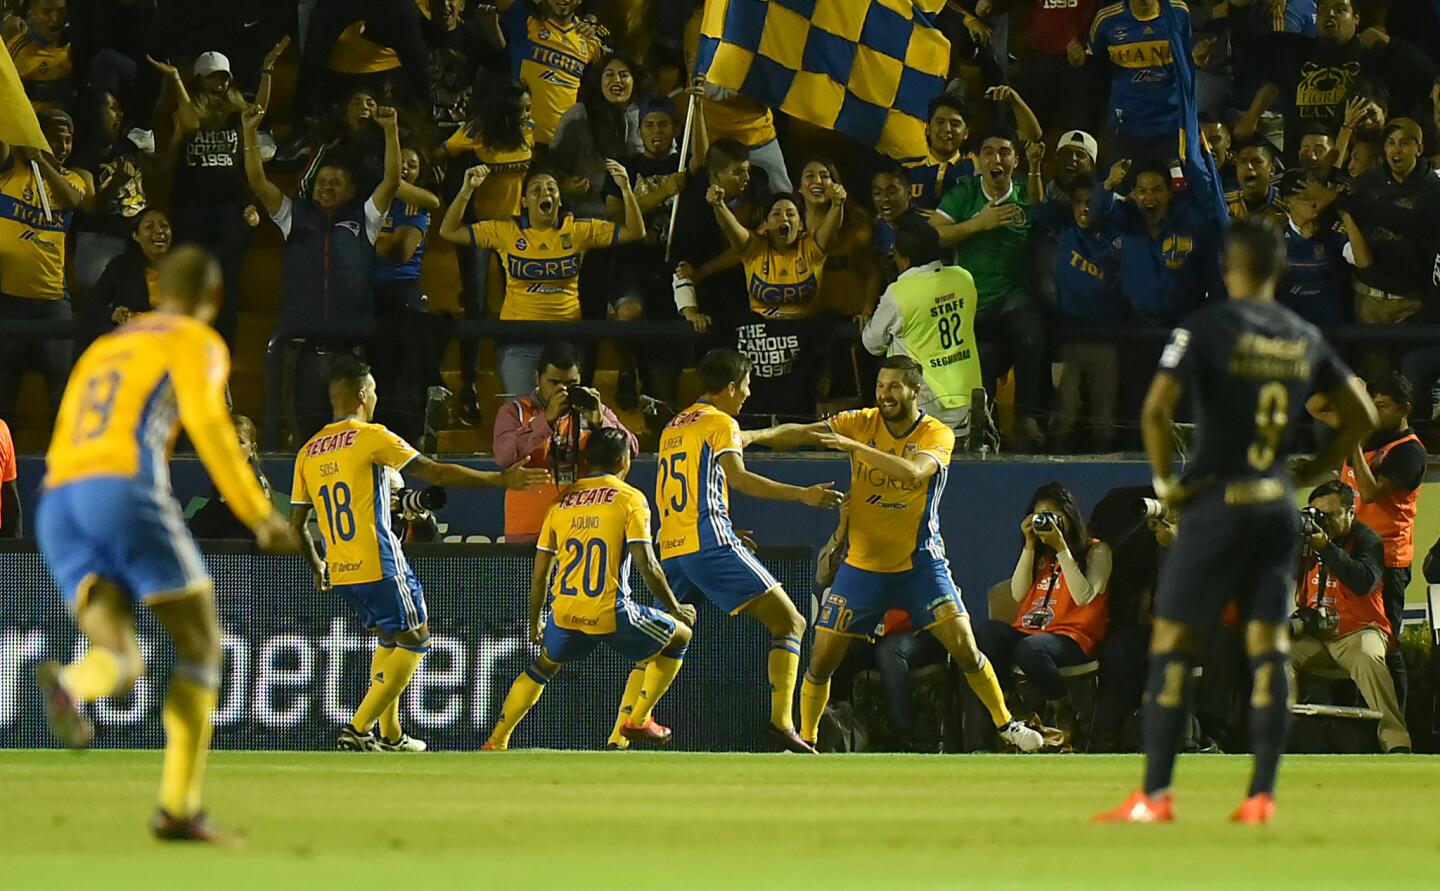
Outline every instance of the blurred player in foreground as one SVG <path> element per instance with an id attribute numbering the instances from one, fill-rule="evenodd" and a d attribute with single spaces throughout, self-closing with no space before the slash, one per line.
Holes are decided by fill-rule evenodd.
<path id="1" fill-rule="evenodd" d="M 159 263 L 159 299 L 156 308 L 93 343 L 76 364 L 65 391 L 49 452 L 37 526 L 38 544 L 90 647 L 79 661 L 63 667 L 52 661 L 37 666 L 36 679 L 45 695 L 46 715 L 54 734 L 72 747 L 85 747 L 93 738 L 93 726 L 76 706 L 103 697 L 126 695 L 145 668 L 136 633 L 134 606 L 144 603 L 172 637 L 178 655 L 162 713 L 166 739 L 158 808 L 150 828 L 163 840 L 217 841 L 201 810 L 201 789 L 219 683 L 220 639 L 211 579 L 170 489 L 168 460 L 181 423 L 206 469 L 228 505 L 268 552 L 296 552 L 299 540 L 264 494 L 240 447 L 225 399 L 230 360 L 224 342 L 209 325 L 220 307 L 222 278 L 217 262 L 197 247 L 171 250 Z"/>
<path id="2" fill-rule="evenodd" d="M 501 472 L 478 471 L 458 465 L 432 462 L 387 428 L 371 422 L 377 401 L 376 385 L 367 365 L 341 353 L 327 374 L 334 421 L 317 432 L 300 450 L 295 465 L 290 524 L 301 537 L 319 589 L 339 594 L 379 641 L 372 659 L 370 686 L 350 723 L 339 732 L 338 749 L 354 751 L 424 751 L 426 745 L 404 734 L 399 721 L 399 699 L 429 648 L 427 613 L 422 590 L 391 527 L 390 484 L 384 468 L 402 469 L 436 486 L 528 488 L 546 483 L 549 471 L 514 465 Z M 324 560 L 317 552 L 306 523 L 318 499 L 318 523 L 325 546 Z M 379 738 L 371 730 L 379 722 Z"/>
<path id="3" fill-rule="evenodd" d="M 773 635 L 767 664 L 771 691 L 771 716 L 767 733 L 773 747 L 812 755 L 815 750 L 795 733 L 792 710 L 805 622 L 778 581 L 752 554 L 731 525 L 728 503 L 729 486 L 757 498 L 800 502 L 812 507 L 835 508 L 843 498 L 829 483 L 800 487 L 779 483 L 746 470 L 741 452 L 746 440 L 735 419 L 750 393 L 750 361 L 734 350 L 714 349 L 697 366 L 704 392 L 699 401 L 678 414 L 661 433 L 655 501 L 661 513 L 659 540 L 661 563 L 671 589 L 687 600 L 699 593 L 730 615 L 745 614 L 763 623 Z"/>
<path id="4" fill-rule="evenodd" d="M 1043 741 L 1039 733 L 1011 717 L 992 666 L 977 646 L 971 624 L 951 575 L 939 526 L 939 509 L 954 445 L 954 431 L 917 407 L 922 378 L 920 366 L 907 356 L 893 356 L 884 360 L 876 384 L 877 407 L 844 412 L 825 421 L 807 425 L 785 425 L 752 434 L 752 443 L 782 448 L 811 445 L 847 452 L 851 456 L 852 480 L 848 501 L 848 548 L 819 615 L 814 651 L 801 690 L 801 737 L 813 746 L 829 695 L 830 679 L 854 640 L 872 637 L 889 609 L 906 609 L 914 629 L 928 629 L 960 665 L 969 686 L 986 707 L 1002 739 L 1027 753 L 1038 749 Z"/>
<path id="5" fill-rule="evenodd" d="M 1142 411 L 1142 431 L 1158 497 L 1182 512 L 1180 530 L 1159 579 L 1147 686 L 1142 713 L 1146 769 L 1143 786 L 1115 810 L 1096 815 L 1096 822 L 1169 822 L 1174 816 L 1169 786 L 1193 688 L 1192 671 L 1229 601 L 1237 600 L 1245 620 L 1244 638 L 1253 676 L 1249 736 L 1255 764 L 1248 796 L 1231 817 L 1234 822 L 1260 824 L 1272 818 L 1277 771 L 1289 724 L 1291 692 L 1287 622 L 1291 609 L 1301 533 L 1288 464 L 1294 424 L 1312 393 L 1320 390 L 1341 417 L 1340 429 L 1322 453 L 1294 469 L 1294 483 L 1305 485 L 1337 467 L 1376 425 L 1376 412 L 1363 386 L 1313 327 L 1274 300 L 1275 289 L 1287 266 L 1285 241 L 1271 225 L 1259 219 L 1236 221 L 1229 227 L 1223 254 L 1225 280 L 1231 299 L 1200 309 L 1172 334 Z M 1181 400 L 1188 392 L 1196 425 L 1194 456 L 1182 480 L 1173 472 L 1173 420 Z"/>
<path id="6" fill-rule="evenodd" d="M 645 663 L 643 682 L 621 734 L 630 742 L 668 744 L 672 732 L 652 719 L 652 710 L 676 677 L 691 638 L 695 607 L 680 604 L 667 583 L 652 547 L 649 503 L 643 493 L 624 482 L 631 466 L 628 438 L 622 429 L 593 430 L 584 450 L 590 474 L 565 490 L 546 516 L 538 542 L 530 593 L 530 641 L 543 645 L 540 653 L 509 690 L 498 722 L 483 749 L 505 750 L 517 725 L 537 702 L 546 685 L 565 664 L 584 658 L 602 641 L 627 658 Z M 632 558 L 664 611 L 632 601 L 629 576 Z M 551 616 L 542 633 L 541 617 L 549 592 Z M 561 568 L 551 576 L 557 557 Z"/>

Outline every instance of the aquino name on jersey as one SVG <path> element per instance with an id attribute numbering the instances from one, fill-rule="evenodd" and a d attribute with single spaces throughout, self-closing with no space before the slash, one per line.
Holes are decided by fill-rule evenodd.
<path id="1" fill-rule="evenodd" d="M 650 509 L 644 495 L 612 474 L 601 474 L 581 479 L 559 497 L 546 516 L 536 548 L 557 555 L 557 565 L 550 587 L 552 620 L 557 627 L 593 634 L 608 634 L 617 630 L 617 615 L 631 603 L 629 544 L 651 541 Z"/>

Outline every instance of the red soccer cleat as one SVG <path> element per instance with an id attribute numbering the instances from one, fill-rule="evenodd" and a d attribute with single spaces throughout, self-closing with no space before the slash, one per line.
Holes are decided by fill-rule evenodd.
<path id="1" fill-rule="evenodd" d="M 1231 816 L 1230 821 L 1236 823 L 1255 825 L 1268 823 L 1274 817 L 1275 805 L 1273 797 L 1268 793 L 1260 793 L 1247 798 Z"/>
<path id="2" fill-rule="evenodd" d="M 1101 823 L 1149 823 L 1170 822 L 1174 821 L 1173 799 L 1168 793 L 1153 799 L 1141 791 L 1136 791 L 1129 796 L 1121 806 L 1113 810 L 1097 814 L 1092 818 L 1092 822 Z"/>
<path id="3" fill-rule="evenodd" d="M 637 727 L 626 723 L 621 726 L 620 733 L 629 741 L 661 746 L 668 744 L 672 737 L 671 729 L 659 723 L 652 717 L 644 725 Z"/>
<path id="4" fill-rule="evenodd" d="M 188 818 L 176 818 L 163 809 L 158 808 L 151 822 L 151 830 L 156 839 L 164 841 L 200 842 L 214 844 L 225 844 L 230 841 L 211 825 L 203 812 Z"/>
<path id="5" fill-rule="evenodd" d="M 504 747 L 497 746 L 492 742 L 487 740 L 481 747 L 481 751 L 504 751 L 508 750 L 508 746 Z"/>

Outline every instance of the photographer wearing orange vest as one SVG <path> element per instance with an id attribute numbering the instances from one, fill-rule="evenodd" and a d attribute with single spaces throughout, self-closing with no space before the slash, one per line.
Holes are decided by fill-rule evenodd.
<path id="1" fill-rule="evenodd" d="M 1411 383 L 1402 375 L 1394 372 L 1367 386 L 1379 416 L 1379 425 L 1372 437 L 1354 452 L 1341 470 L 1340 479 L 1358 493 L 1357 519 L 1377 533 L 1384 543 L 1383 600 L 1393 639 L 1399 640 L 1406 591 L 1411 579 L 1414 550 L 1413 536 L 1417 502 L 1427 460 L 1426 449 L 1407 422 L 1413 403 Z M 1396 646 L 1387 660 L 1402 710 L 1406 704 L 1408 686 L 1404 660 Z M 1338 421 L 1323 403 L 1311 412 L 1327 426 L 1335 427 Z"/>
<path id="2" fill-rule="evenodd" d="M 1382 602 L 1384 546 L 1379 535 L 1357 519 L 1355 491 L 1341 481 L 1330 481 L 1311 492 L 1305 551 L 1301 563 L 1303 574 L 1297 594 L 1297 609 L 1291 619 L 1292 646 L 1291 661 L 1297 671 L 1340 668 L 1355 682 L 1368 706 L 1380 712 L 1379 739 L 1385 753 L 1410 752 L 1411 742 L 1386 662 L 1391 640 L 1391 627 Z"/>

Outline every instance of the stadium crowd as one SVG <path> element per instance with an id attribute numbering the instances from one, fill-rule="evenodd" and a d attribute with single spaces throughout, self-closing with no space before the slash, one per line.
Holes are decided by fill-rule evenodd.
<path id="1" fill-rule="evenodd" d="M 915 157 L 890 159 L 695 76 L 702 3 L 556 0 L 302 0 L 298 3 L 5 0 L 1 32 L 51 149 L 0 144 L 0 321 L 84 319 L 103 329 L 151 308 L 159 260 L 174 244 L 199 243 L 221 261 L 226 298 L 215 326 L 232 345 L 247 295 L 240 275 L 257 228 L 274 225 L 284 240 L 276 338 L 291 345 L 292 443 L 303 443 L 332 417 L 324 369 L 342 353 L 370 361 L 383 398 L 377 420 L 419 442 L 455 325 L 431 312 L 422 276 L 429 263 L 456 262 L 463 319 L 555 324 L 555 338 L 497 337 L 494 371 L 506 403 L 493 421 L 495 457 L 545 467 L 575 427 L 622 429 L 633 453 L 641 444 L 590 386 L 596 351 L 563 345 L 579 320 L 668 321 L 691 336 L 637 340 L 618 333 L 622 406 L 677 407 L 679 371 L 711 346 L 736 349 L 752 361 L 752 392 L 741 424 L 758 427 L 868 402 L 879 356 L 901 353 L 926 363 L 964 336 L 979 345 L 980 365 L 926 370 L 923 407 L 982 446 L 989 442 L 975 408 L 1006 402 L 1005 448 L 1023 452 L 1107 451 L 1137 443 L 1134 419 L 1166 331 L 1203 303 L 1226 299 L 1218 252 L 1223 217 L 1272 217 L 1290 248 L 1280 301 L 1328 333 L 1366 376 L 1386 427 L 1349 462 L 1342 482 L 1317 490 L 1297 609 L 1296 668 L 1344 672 L 1381 718 L 1382 747 L 1408 750 L 1399 618 L 1413 555 L 1414 504 L 1440 403 L 1440 347 L 1423 326 L 1440 323 L 1440 25 L 1434 5 L 1411 0 L 1195 0 L 951 1 L 936 19 L 951 41 L 950 80 L 929 102 Z M 1016 615 L 975 629 L 1002 680 L 1021 673 L 1033 707 L 1074 727 L 1068 670 L 1097 663 L 1098 689 L 1082 744 L 1113 748 L 1142 691 L 1148 602 L 1172 530 L 1162 516 L 1125 530 L 1091 519 L 1062 485 L 1039 490 L 1022 523 L 1024 546 L 1004 593 Z M 54 412 L 76 348 L 65 338 L 0 339 L 0 419 L 14 419 L 22 375 L 40 371 Z M 1238 643 L 1203 674 L 1219 705 L 1199 735 L 1229 746 Z M 481 423 L 480 338 L 461 332 L 456 416 Z M 555 492 L 509 492 L 505 532 L 514 541 L 533 540 Z M 916 664 L 941 653 L 919 631 L 887 624 L 885 658 Z M 1185 138 L 1187 64 L 1173 59 L 1171 39 L 1190 53 L 1206 165 Z M 971 295 L 935 323 L 906 314 L 915 292 Z M 270 107 L 280 77 L 294 96 L 284 119 Z M 1324 437 L 1325 406 L 1314 406 L 1314 437 Z M 426 252 L 432 238 L 455 244 L 454 252 Z M 39 214 L 38 175 L 50 209 Z"/>
<path id="2" fill-rule="evenodd" d="M 1416 422 L 1426 436 L 1436 408 L 1437 347 L 1405 334 L 1435 321 L 1440 203 L 1436 11 L 1409 0 L 1246 2 L 948 2 L 935 21 L 951 42 L 950 81 L 927 105 L 923 144 L 896 161 L 693 76 L 701 40 L 701 2 L 386 0 L 217 4 L 6 0 L 2 33 L 53 151 L 18 147 L 4 151 L 5 241 L 0 251 L 0 319 L 123 321 L 152 299 L 156 260 L 174 244 L 200 243 L 222 259 L 228 295 L 218 329 L 234 345 L 237 315 L 253 303 L 240 274 L 258 226 L 277 226 L 285 241 L 276 335 L 293 346 L 293 443 L 324 423 L 323 366 L 337 351 L 367 355 L 390 402 L 384 420 L 418 441 L 453 326 L 430 311 L 422 269 L 457 262 L 461 316 L 506 322 L 689 321 L 695 336 L 631 340 L 620 335 L 620 403 L 664 411 L 676 402 L 678 372 L 709 346 L 733 346 L 757 363 L 750 425 L 864 403 L 877 354 L 924 351 L 896 306 L 931 264 L 964 269 L 973 280 L 975 317 L 957 316 L 981 347 L 983 386 L 1015 407 L 1002 426 L 1010 450 L 1060 452 L 1134 446 L 1134 413 L 1163 329 L 1206 301 L 1226 298 L 1217 260 L 1218 218 L 1179 135 L 1195 111 L 1231 216 L 1271 216 L 1285 232 L 1292 260 L 1281 300 L 1325 330 L 1370 326 L 1342 343 L 1368 378 L 1402 368 L 1416 391 Z M 13 419 L 22 372 L 39 370 L 54 408 L 74 350 L 64 338 L 0 342 L 0 416 Z M 529 394 L 540 340 L 498 336 L 496 367 L 501 394 Z M 455 413 L 468 424 L 481 421 L 477 337 L 462 336 Z M 944 393 L 926 406 L 959 427 L 967 424 L 976 372 L 965 372 L 965 394 Z M 36 206 L 31 159 L 58 214 L 37 227 L 15 208 Z M 1197 108 L 1181 110 L 1182 69 L 1193 72 Z M 900 236 L 926 223 L 940 235 L 938 249 L 917 238 Z M 1174 64 L 1171 35 L 1196 66 Z M 426 254 L 437 235 L 457 250 Z M 273 92 L 294 96 L 273 112 Z"/>

